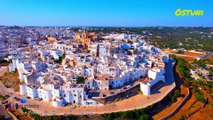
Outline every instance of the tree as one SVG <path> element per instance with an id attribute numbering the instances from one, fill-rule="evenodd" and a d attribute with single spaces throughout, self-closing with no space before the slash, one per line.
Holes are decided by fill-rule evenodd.
<path id="1" fill-rule="evenodd" d="M 85 78 L 83 77 L 77 77 L 76 79 L 78 84 L 83 83 L 85 83 Z"/>
<path id="2" fill-rule="evenodd" d="M 42 117 L 37 114 L 34 114 L 33 116 L 34 120 L 42 120 Z"/>
<path id="3" fill-rule="evenodd" d="M 170 56 L 172 59 L 176 59 L 176 55 L 172 54 L 170 54 Z"/>
<path id="4" fill-rule="evenodd" d="M 194 60 L 193 63 L 196 64 L 201 67 L 206 67 L 206 65 L 204 61 L 202 60 Z"/>
<path id="5" fill-rule="evenodd" d="M 206 101 L 205 100 L 205 99 L 202 93 L 199 89 L 197 89 L 196 100 L 202 102 Z"/>
<path id="6" fill-rule="evenodd" d="M 4 115 L 0 115 L 0 120 L 5 120 L 5 116 Z"/>
<path id="7" fill-rule="evenodd" d="M 3 59 L 0 59 L 0 63 L 7 63 L 9 62 Z"/>
<path id="8" fill-rule="evenodd" d="M 29 110 L 26 108 L 23 107 L 21 108 L 23 113 L 26 114 L 28 114 L 30 110 Z"/>
<path id="9" fill-rule="evenodd" d="M 171 100 L 173 104 L 176 100 L 175 97 L 176 96 L 171 96 Z"/>
<path id="10" fill-rule="evenodd" d="M 184 120 L 184 117 L 182 116 L 178 119 L 180 120 Z"/>
<path id="11" fill-rule="evenodd" d="M 62 64 L 63 59 L 67 56 L 64 54 L 61 56 L 60 56 L 58 60 L 54 60 L 54 62 L 61 64 Z"/>
<path id="12" fill-rule="evenodd" d="M 175 91 L 175 95 L 173 96 L 178 97 L 180 94 L 180 90 L 176 89 Z"/>
<path id="13" fill-rule="evenodd" d="M 61 120 L 61 116 L 52 116 L 52 120 Z"/>
<path id="14" fill-rule="evenodd" d="M 108 114 L 105 118 L 104 116 L 105 120 L 113 120 L 113 118 L 112 114 Z"/>
<path id="15" fill-rule="evenodd" d="M 179 50 L 175 53 L 179 54 L 183 54 L 185 52 L 183 50 Z"/>
<path id="16" fill-rule="evenodd" d="M 147 114 L 142 114 L 139 118 L 139 120 L 149 120 L 149 115 Z"/>
<path id="17" fill-rule="evenodd" d="M 128 114 L 126 111 L 124 112 L 122 112 L 121 117 L 123 119 L 127 118 Z"/>
<path id="18" fill-rule="evenodd" d="M 196 94 L 196 100 L 202 102 L 206 101 L 205 100 L 204 96 L 201 94 Z"/>

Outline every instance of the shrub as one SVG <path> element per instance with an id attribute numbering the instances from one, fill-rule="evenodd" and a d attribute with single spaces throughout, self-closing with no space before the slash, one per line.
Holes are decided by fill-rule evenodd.
<path id="1" fill-rule="evenodd" d="M 196 94 L 196 100 L 201 102 L 205 102 L 205 99 L 203 95 L 201 94 Z"/>
<path id="2" fill-rule="evenodd" d="M 205 99 L 202 93 L 199 89 L 197 89 L 196 100 L 201 102 L 205 102 Z"/>

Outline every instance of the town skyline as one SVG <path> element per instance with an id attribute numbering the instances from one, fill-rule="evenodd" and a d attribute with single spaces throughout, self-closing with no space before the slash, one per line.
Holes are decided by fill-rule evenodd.
<path id="1" fill-rule="evenodd" d="M 212 119 L 213 105 L 213 9 L 213 0 L 97 0 L 0 0 L 0 116 L 0 120 L 56 120 L 82 120 L 86 119 L 91 120 L 168 120 L 185 120 L 189 119 L 196 120 L 208 120 Z"/>

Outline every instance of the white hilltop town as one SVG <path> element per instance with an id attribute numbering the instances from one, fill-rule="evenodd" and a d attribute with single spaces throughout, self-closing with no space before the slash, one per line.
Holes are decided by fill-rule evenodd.
<path id="1" fill-rule="evenodd" d="M 110 34 L 102 36 L 103 40 L 99 40 L 97 34 L 89 33 L 85 30 L 73 33 L 72 39 L 63 39 L 57 40 L 53 37 L 48 37 L 48 40 L 40 40 L 38 44 L 29 44 L 28 48 L 17 50 L 19 51 L 13 53 L 12 58 L 12 62 L 9 66 L 9 72 L 17 70 L 19 74 L 20 83 L 20 95 L 28 97 L 31 99 L 40 100 L 51 102 L 53 106 L 63 106 L 66 104 L 75 104 L 85 106 L 97 106 L 104 105 L 96 98 L 104 98 L 118 94 L 131 88 L 136 83 L 140 84 L 140 89 L 143 94 L 148 96 L 148 95 L 152 94 L 152 87 L 159 83 L 164 85 L 165 81 L 165 65 L 170 58 L 164 53 L 160 49 L 146 43 L 141 35 L 115 34 Z M 32 41 L 29 37 L 27 41 Z"/>

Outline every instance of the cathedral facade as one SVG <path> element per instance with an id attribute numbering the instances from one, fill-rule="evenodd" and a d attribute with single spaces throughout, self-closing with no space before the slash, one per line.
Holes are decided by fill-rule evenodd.
<path id="1" fill-rule="evenodd" d="M 85 29 L 82 33 L 77 32 L 75 35 L 75 41 L 78 43 L 86 44 L 88 47 L 90 43 L 90 38 L 88 38 L 88 34 Z"/>

